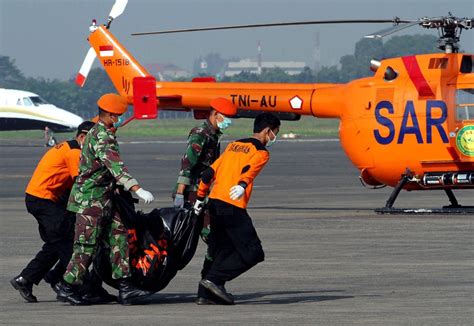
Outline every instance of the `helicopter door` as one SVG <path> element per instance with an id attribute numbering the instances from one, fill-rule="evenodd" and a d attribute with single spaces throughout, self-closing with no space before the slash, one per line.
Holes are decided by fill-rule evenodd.
<path id="1" fill-rule="evenodd" d="M 474 88 L 456 89 L 456 136 L 455 140 L 456 146 L 456 150 L 460 156 L 461 160 L 465 162 L 474 162 Z"/>

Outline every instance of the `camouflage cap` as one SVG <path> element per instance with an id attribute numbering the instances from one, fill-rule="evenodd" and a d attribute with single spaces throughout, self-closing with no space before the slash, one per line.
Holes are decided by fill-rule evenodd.
<path id="1" fill-rule="evenodd" d="M 210 105 L 213 109 L 222 114 L 226 116 L 233 116 L 237 113 L 237 109 L 235 105 L 230 101 L 224 98 L 216 98 L 212 100 L 211 99 Z"/>
<path id="2" fill-rule="evenodd" d="M 128 104 L 127 99 L 119 95 L 111 93 L 107 93 L 109 94 L 104 94 L 98 101 L 97 103 L 100 109 L 101 109 L 107 112 L 120 115 L 126 112 L 127 110 Z"/>

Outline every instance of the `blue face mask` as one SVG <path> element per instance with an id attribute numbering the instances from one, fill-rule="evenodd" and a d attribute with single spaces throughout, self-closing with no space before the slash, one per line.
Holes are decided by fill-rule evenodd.
<path id="1" fill-rule="evenodd" d="M 224 117 L 223 116 L 223 121 L 217 121 L 217 125 L 220 130 L 222 131 L 226 129 L 230 126 L 232 125 L 232 120 L 230 118 Z"/>
<path id="2" fill-rule="evenodd" d="M 116 129 L 120 127 L 124 122 L 124 120 L 125 120 L 123 116 L 119 116 L 118 119 L 118 121 L 113 124 L 113 127 Z"/>

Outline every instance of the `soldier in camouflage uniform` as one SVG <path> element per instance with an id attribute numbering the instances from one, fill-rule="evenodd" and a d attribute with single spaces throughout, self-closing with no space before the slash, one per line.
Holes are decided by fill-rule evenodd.
<path id="1" fill-rule="evenodd" d="M 103 240 L 109 245 L 111 250 L 112 278 L 116 279 L 119 285 L 119 303 L 128 304 L 135 299 L 151 294 L 133 287 L 129 280 L 130 275 L 127 230 L 112 205 L 112 197 L 116 184 L 122 185 L 127 189 L 135 192 L 146 204 L 154 200 L 153 195 L 139 186 L 137 181 L 129 173 L 120 158 L 118 144 L 115 138 L 115 129 L 118 127 L 121 115 L 126 112 L 128 104 L 123 97 L 113 94 L 106 94 L 98 100 L 99 112 L 99 122 L 90 130 L 85 139 L 80 161 L 79 175 L 72 189 L 69 199 L 68 210 L 76 213 L 76 221 L 73 253 L 58 292 L 58 300 L 68 302 L 74 305 L 90 304 L 79 293 L 78 288 L 83 282 L 86 273 L 93 260 L 98 247 Z"/>
<path id="2" fill-rule="evenodd" d="M 184 203 L 189 202 L 192 206 L 196 199 L 197 186 L 198 186 L 202 172 L 208 168 L 219 156 L 220 152 L 220 146 L 219 139 L 225 129 L 231 125 L 231 121 L 228 117 L 236 115 L 236 107 L 229 101 L 222 98 L 216 98 L 209 103 L 212 108 L 208 119 L 199 127 L 196 127 L 191 130 L 188 137 L 188 145 L 181 162 L 181 169 L 178 176 L 177 184 L 173 193 L 174 207 L 183 207 Z"/>

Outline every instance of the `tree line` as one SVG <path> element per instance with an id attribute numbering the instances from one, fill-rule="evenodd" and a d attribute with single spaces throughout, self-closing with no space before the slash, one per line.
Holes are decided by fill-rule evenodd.
<path id="1" fill-rule="evenodd" d="M 387 41 L 368 39 L 362 39 L 357 42 L 353 54 L 340 57 L 339 65 L 329 66 L 323 66 L 317 73 L 307 66 L 299 75 L 288 75 L 281 68 L 265 69 L 258 75 L 243 71 L 236 76 L 220 78 L 224 82 L 247 82 L 304 83 L 326 82 L 330 83 L 347 82 L 353 79 L 364 77 L 372 74 L 369 68 L 369 63 L 372 58 L 380 59 L 410 55 L 439 52 L 436 47 L 437 37 L 430 35 L 406 35 L 402 36 L 394 36 Z M 96 101 L 102 94 L 115 91 L 114 87 L 104 70 L 100 68 L 96 68 L 91 71 L 84 88 L 79 88 L 74 82 L 74 78 L 65 81 L 52 79 L 25 77 L 16 65 L 14 59 L 0 54 L 0 88 L 10 88 L 30 91 L 38 94 L 49 102 L 57 106 L 68 110 L 85 118 L 89 118 L 95 115 L 97 111 Z M 212 71 L 217 72 L 227 62 L 215 54 L 210 54 Z M 217 62 L 213 67 L 212 62 Z"/>

